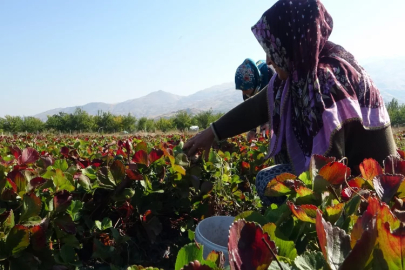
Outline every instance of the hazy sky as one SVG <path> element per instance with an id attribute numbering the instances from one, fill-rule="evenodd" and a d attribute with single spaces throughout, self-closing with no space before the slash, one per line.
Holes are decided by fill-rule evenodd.
<path id="1" fill-rule="evenodd" d="M 91 102 L 101 102 L 114 103 L 136 98 L 157 90 L 162 90 L 181 95 L 187 95 L 214 85 L 233 81 L 236 68 L 245 58 L 265 59 L 264 52 L 249 29 L 275 1 L 239 0 L 162 0 L 150 1 L 128 0 L 34 0 L 0 0 L 0 115 L 32 115 L 54 108 L 81 105 Z M 391 57 L 404 55 L 405 0 L 323 0 L 324 4 L 334 20 L 334 27 L 330 40 L 343 46 L 354 54 L 362 63 L 372 57 Z"/>

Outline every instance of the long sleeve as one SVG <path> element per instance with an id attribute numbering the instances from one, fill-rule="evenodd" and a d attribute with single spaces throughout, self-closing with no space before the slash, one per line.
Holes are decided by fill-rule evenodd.
<path id="1" fill-rule="evenodd" d="M 224 115 L 213 124 L 218 137 L 221 140 L 232 137 L 237 135 L 248 131 L 258 126 L 268 122 L 267 91 L 263 90 L 254 96 L 248 99 L 234 108 Z"/>
<path id="2" fill-rule="evenodd" d="M 243 96 L 243 100 L 245 101 L 250 98 L 250 97 L 244 94 L 241 96 Z M 256 128 L 257 130 L 256 126 L 255 128 L 253 128 L 250 130 L 248 131 L 252 132 L 256 132 Z"/>

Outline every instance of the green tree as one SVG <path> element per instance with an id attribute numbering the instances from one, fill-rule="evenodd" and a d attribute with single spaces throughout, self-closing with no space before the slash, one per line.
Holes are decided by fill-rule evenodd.
<path id="1" fill-rule="evenodd" d="M 76 108 L 74 113 L 73 114 L 69 114 L 68 121 L 67 126 L 68 124 L 68 129 L 74 131 L 91 131 L 95 126 L 95 124 L 92 116 L 90 116 L 87 112 L 80 108 Z"/>
<path id="2" fill-rule="evenodd" d="M 123 123 L 123 117 L 120 115 L 115 115 L 113 116 L 114 124 L 114 129 L 115 131 L 119 131 L 119 132 L 123 131 L 123 126 L 122 121 Z"/>
<path id="3" fill-rule="evenodd" d="M 145 117 L 142 117 L 138 120 L 137 125 L 137 129 L 138 131 L 142 131 L 151 132 L 155 130 L 155 122 L 151 119 L 149 119 Z"/>
<path id="4" fill-rule="evenodd" d="M 172 129 L 173 129 L 173 120 L 169 118 L 170 119 L 163 118 L 161 118 L 155 121 L 155 127 L 159 130 L 163 132 L 166 132 Z"/>
<path id="5" fill-rule="evenodd" d="M 5 118 L 0 117 L 0 132 L 3 132 L 4 130 L 4 126 L 6 121 Z"/>
<path id="6" fill-rule="evenodd" d="M 212 111 L 213 110 L 210 110 L 208 111 L 201 112 L 194 116 L 193 119 L 194 121 L 195 119 L 195 125 L 196 125 L 200 128 L 206 129 L 214 120 L 214 116 L 215 116 Z"/>
<path id="7" fill-rule="evenodd" d="M 185 111 L 181 111 L 177 113 L 176 112 L 175 118 L 174 116 L 173 122 L 176 128 L 182 131 L 188 128 L 192 125 L 192 118 L 190 114 L 189 114 Z"/>
<path id="8" fill-rule="evenodd" d="M 68 132 L 70 128 L 69 123 L 69 116 L 68 114 L 63 112 L 59 112 L 59 114 L 55 114 L 51 116 L 47 116 L 47 120 L 45 124 L 46 128 L 48 129 L 52 129 L 58 131 L 64 132 Z"/>
<path id="9" fill-rule="evenodd" d="M 9 132 L 15 133 L 20 132 L 22 131 L 23 121 L 21 117 L 19 116 L 14 116 L 6 115 L 4 119 L 5 119 L 4 124 L 4 131 Z"/>
<path id="10" fill-rule="evenodd" d="M 131 115 L 129 112 L 128 115 L 124 116 L 122 116 L 122 126 L 123 130 L 128 131 L 134 131 L 136 128 L 136 117 Z"/>
<path id="11" fill-rule="evenodd" d="M 147 133 L 148 132 L 154 132 L 155 130 L 155 121 L 152 119 L 147 119 L 145 123 Z"/>
<path id="12" fill-rule="evenodd" d="M 21 120 L 23 120 L 21 128 L 23 132 L 26 131 L 32 133 L 38 132 L 42 132 L 45 128 L 45 123 L 40 120 L 40 119 L 30 116 L 26 117 L 25 117 Z"/>
<path id="13" fill-rule="evenodd" d="M 390 102 L 386 104 L 386 107 L 390 117 L 391 123 L 393 125 L 403 125 L 405 122 L 405 106 L 402 104 L 401 106 L 399 103 L 394 97 Z"/>
<path id="14" fill-rule="evenodd" d="M 142 117 L 138 120 L 137 125 L 137 130 L 140 131 L 146 131 L 146 123 L 148 119 L 146 117 Z"/>
<path id="15" fill-rule="evenodd" d="M 113 115 L 109 112 L 104 112 L 100 111 L 99 110 L 98 115 L 94 116 L 94 121 L 96 125 L 97 131 L 111 132 L 118 131 L 119 131 L 119 126 L 117 126 L 117 122 L 115 121 L 114 120 L 114 115 Z"/>

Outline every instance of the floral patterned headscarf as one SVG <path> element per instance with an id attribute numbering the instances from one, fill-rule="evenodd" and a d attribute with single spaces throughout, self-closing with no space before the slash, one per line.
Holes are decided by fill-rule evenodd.
<path id="1" fill-rule="evenodd" d="M 268 84 L 270 77 L 270 70 L 264 60 L 259 60 L 256 64 L 252 59 L 246 58 L 243 62 L 237 69 L 235 75 L 235 83 L 236 89 L 244 91 L 253 89 L 255 93 L 260 90 Z"/>
<path id="2" fill-rule="evenodd" d="M 254 61 L 248 58 L 244 60 L 242 64 L 237 68 L 235 75 L 235 85 L 237 90 L 241 90 L 244 91 L 254 89 L 252 90 L 257 91 L 259 89 L 260 85 L 260 72 L 256 65 Z"/>
<path id="3" fill-rule="evenodd" d="M 256 65 L 260 71 L 261 79 L 260 89 L 261 89 L 267 86 L 271 77 L 275 74 L 274 70 L 268 66 L 265 60 L 258 60 L 256 63 Z"/>
<path id="4" fill-rule="evenodd" d="M 287 80 L 281 81 L 276 74 L 271 78 L 268 89 L 269 113 L 272 135 L 270 142 L 268 157 L 276 156 L 286 146 L 290 161 L 296 173 L 300 173 L 308 169 L 311 154 L 326 154 L 331 148 L 331 138 L 346 122 L 354 120 L 360 121 L 366 129 L 377 129 L 386 127 L 390 124 L 389 117 L 380 93 L 362 67 L 360 67 L 352 55 L 340 46 L 336 45 L 328 40 L 333 28 L 333 19 L 319 0 L 280 0 L 266 11 L 257 23 L 252 27 L 252 31 L 265 52 L 277 66 L 287 72 L 289 76 Z"/>

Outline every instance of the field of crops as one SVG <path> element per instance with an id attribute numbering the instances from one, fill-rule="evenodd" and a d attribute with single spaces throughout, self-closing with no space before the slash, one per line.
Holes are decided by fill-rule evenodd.
<path id="1" fill-rule="evenodd" d="M 189 160 L 181 147 L 187 136 L 176 135 L 108 137 L 96 136 L 26 136 L 0 137 L 0 269 L 144 269 L 138 265 L 169 269 L 180 269 L 193 260 L 185 269 L 222 269 L 222 255 L 214 252 L 207 258 L 202 258 L 202 246 L 194 243 L 194 231 L 199 221 L 214 215 L 238 216 L 230 231 L 229 248 L 231 269 L 311 269 L 402 269 L 405 259 L 403 247 L 405 242 L 405 206 L 402 199 L 405 195 L 405 161 L 397 157 L 387 158 L 384 169 L 373 160 L 365 160 L 360 166 L 362 172 L 361 176 L 350 176 L 350 169 L 342 162 L 320 156 L 313 156 L 309 172 L 296 176 L 284 173 L 269 183 L 265 192 L 272 196 L 287 196 L 287 203 L 264 208 L 256 194 L 254 183 L 256 173 L 272 163 L 263 160 L 268 144 L 263 137 L 250 144 L 240 136 L 217 145 L 206 162 L 197 157 Z M 401 147 L 403 134 L 396 134 L 396 140 Z"/>
<path id="2" fill-rule="evenodd" d="M 17 269 L 50 269 L 55 265 L 65 266 L 57 269 L 73 269 L 77 267 L 102 267 L 120 269 L 129 265 L 157 266 L 166 269 L 173 268 L 178 250 L 185 244 L 190 242 L 189 238 L 198 222 L 205 217 L 216 215 L 234 215 L 246 210 L 261 209 L 260 201 L 254 195 L 252 182 L 256 173 L 265 165 L 261 165 L 266 146 L 265 141 L 251 147 L 240 137 L 218 146 L 218 151 L 211 154 L 209 162 L 202 162 L 199 158 L 189 161 L 179 145 L 186 139 L 180 135 L 149 137 L 84 137 L 30 136 L 0 137 L 0 265 Z"/>

